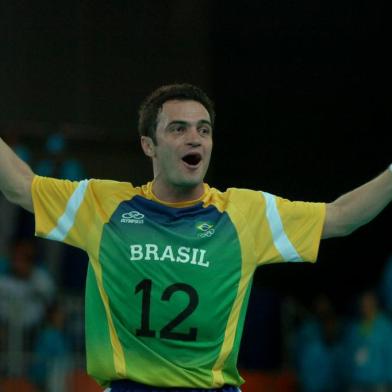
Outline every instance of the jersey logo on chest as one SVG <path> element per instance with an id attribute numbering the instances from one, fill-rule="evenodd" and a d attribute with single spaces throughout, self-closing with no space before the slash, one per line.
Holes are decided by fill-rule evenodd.
<path id="1" fill-rule="evenodd" d="M 204 222 L 196 224 L 197 235 L 199 238 L 203 238 L 210 237 L 213 235 L 214 235 L 215 231 L 214 225 L 210 222 Z"/>
<path id="2" fill-rule="evenodd" d="M 124 213 L 122 213 L 121 218 L 121 223 L 134 224 L 143 224 L 144 222 L 144 214 L 141 213 L 135 210 L 132 210 L 132 211 Z"/>

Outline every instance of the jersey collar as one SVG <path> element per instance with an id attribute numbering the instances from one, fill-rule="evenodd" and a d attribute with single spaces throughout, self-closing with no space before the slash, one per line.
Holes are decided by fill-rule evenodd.
<path id="1" fill-rule="evenodd" d="M 144 185 L 143 188 L 144 193 L 147 198 L 156 202 L 170 207 L 179 208 L 187 207 L 195 205 L 199 203 L 205 203 L 207 200 L 209 194 L 210 188 L 208 184 L 204 183 L 203 182 L 204 191 L 201 197 L 198 198 L 198 199 L 181 202 L 167 202 L 159 199 L 153 192 L 152 188 L 153 182 L 151 181 Z"/>

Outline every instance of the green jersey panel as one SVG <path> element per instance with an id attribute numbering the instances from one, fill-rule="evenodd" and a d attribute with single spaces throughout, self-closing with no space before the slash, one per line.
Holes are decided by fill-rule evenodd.
<path id="1" fill-rule="evenodd" d="M 126 372 L 131 379 L 159 386 L 181 385 L 186 386 L 196 385 L 207 388 L 212 385 L 212 370 L 221 350 L 230 311 L 236 296 L 241 275 L 241 251 L 235 228 L 226 213 L 221 213 L 213 206 L 204 208 L 201 203 L 195 206 L 179 209 L 167 207 L 135 195 L 132 200 L 121 203 L 103 230 L 100 253 L 104 287 L 110 301 L 110 307 L 115 329 L 124 350 Z M 242 383 L 234 365 L 229 371 L 236 384 Z M 151 368 L 160 370 L 155 380 Z"/>
<path id="2" fill-rule="evenodd" d="M 88 268 L 86 286 L 86 298 L 85 302 L 86 314 L 86 345 L 88 353 L 87 370 L 90 374 L 90 367 L 93 368 L 97 376 L 97 381 L 102 384 L 107 380 L 111 378 L 115 371 L 113 350 L 109 336 L 109 325 L 106 316 L 103 303 L 97 285 L 95 275 L 90 264 Z M 100 342 L 100 344 L 92 344 L 95 342 Z M 94 361 L 90 360 L 94 357 Z"/>

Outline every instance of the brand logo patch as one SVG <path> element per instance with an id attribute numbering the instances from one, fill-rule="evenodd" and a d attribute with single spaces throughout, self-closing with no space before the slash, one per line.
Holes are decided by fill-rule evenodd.
<path id="1" fill-rule="evenodd" d="M 197 224 L 196 227 L 198 233 L 198 237 L 200 238 L 211 237 L 215 232 L 214 226 L 208 222 L 204 222 Z"/>
<path id="2" fill-rule="evenodd" d="M 122 214 L 121 223 L 144 224 L 144 215 L 141 213 L 135 210 L 125 213 Z"/>

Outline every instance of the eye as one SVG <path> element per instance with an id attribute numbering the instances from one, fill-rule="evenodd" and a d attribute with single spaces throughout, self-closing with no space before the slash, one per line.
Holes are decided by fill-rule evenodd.
<path id="1" fill-rule="evenodd" d="M 173 132 L 180 133 L 184 132 L 186 128 L 184 128 L 186 127 L 182 125 L 178 125 L 176 126 L 171 129 Z"/>
<path id="2" fill-rule="evenodd" d="M 199 129 L 200 134 L 204 135 L 208 135 L 211 134 L 211 129 L 207 127 L 203 127 Z"/>

